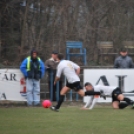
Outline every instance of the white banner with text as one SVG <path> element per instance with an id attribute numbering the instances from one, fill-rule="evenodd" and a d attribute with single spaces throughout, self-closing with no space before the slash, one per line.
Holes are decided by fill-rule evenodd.
<path id="1" fill-rule="evenodd" d="M 26 101 L 26 89 L 25 80 L 23 75 L 19 69 L 0 69 L 0 100 L 6 100 L 21 101 Z"/>

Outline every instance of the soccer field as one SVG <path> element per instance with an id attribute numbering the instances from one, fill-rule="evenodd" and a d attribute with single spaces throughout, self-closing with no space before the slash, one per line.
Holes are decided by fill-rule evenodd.
<path id="1" fill-rule="evenodd" d="M 18 107 L 0 108 L 0 134 L 133 134 L 134 132 L 134 110 L 133 110 L 129 108 L 122 110 L 112 110 L 114 109 L 108 107 L 96 108 L 91 111 L 82 110 L 81 111 L 79 107 L 67 107 L 63 106 L 65 107 L 61 107 L 60 112 L 54 112 L 49 109 L 43 109 L 42 107 L 36 108 Z"/>

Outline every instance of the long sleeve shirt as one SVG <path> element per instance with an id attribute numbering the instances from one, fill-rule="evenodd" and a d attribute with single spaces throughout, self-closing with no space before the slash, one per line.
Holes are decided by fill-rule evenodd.
<path id="1" fill-rule="evenodd" d="M 134 68 L 134 64 L 131 57 L 128 56 L 124 57 L 120 56 L 116 58 L 114 62 L 114 68 Z"/>
<path id="2" fill-rule="evenodd" d="M 114 86 L 107 86 L 95 85 L 97 86 L 93 86 L 94 91 L 98 92 L 103 91 L 103 93 L 107 96 L 112 96 L 113 91 L 118 87 Z M 94 96 L 89 97 L 87 102 L 84 107 L 87 108 L 89 106 L 90 106 L 89 109 L 93 109 L 93 108 L 98 101 L 99 97 L 98 95 L 94 95 Z"/>

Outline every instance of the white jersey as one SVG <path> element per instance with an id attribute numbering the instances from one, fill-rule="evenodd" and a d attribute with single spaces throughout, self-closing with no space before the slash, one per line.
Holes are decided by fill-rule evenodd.
<path id="1" fill-rule="evenodd" d="M 112 96 L 112 94 L 113 90 L 117 88 L 116 86 L 107 86 L 95 85 L 97 86 L 93 86 L 94 90 L 95 91 L 99 91 L 97 92 L 103 91 L 103 93 L 107 96 Z"/>
<path id="2" fill-rule="evenodd" d="M 107 86 L 95 85 L 97 86 L 93 86 L 95 92 L 98 92 L 103 91 L 103 93 L 107 96 L 112 96 L 112 94 L 113 90 L 117 88 L 116 86 Z M 87 102 L 84 107 L 86 108 L 87 107 L 90 105 L 89 109 L 91 110 L 97 102 L 99 98 L 99 95 L 98 97 L 92 96 L 90 97 L 89 97 Z"/>
<path id="3" fill-rule="evenodd" d="M 75 70 L 76 70 L 81 67 L 78 66 L 78 65 L 71 61 L 67 60 L 61 60 L 57 67 L 57 71 L 56 76 L 60 78 L 61 74 L 63 73 L 67 79 L 68 83 L 73 83 L 77 81 L 80 81 L 80 79 L 76 73 Z"/>

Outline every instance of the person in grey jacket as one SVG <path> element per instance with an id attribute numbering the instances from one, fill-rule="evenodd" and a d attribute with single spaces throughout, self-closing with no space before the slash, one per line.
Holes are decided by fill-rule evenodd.
<path id="1" fill-rule="evenodd" d="M 124 48 L 123 47 L 120 51 L 120 56 L 115 59 L 114 64 L 114 68 L 121 68 L 119 69 L 128 68 L 134 68 L 134 64 L 132 58 L 129 56 L 128 55 L 127 50 Z"/>
<path id="2" fill-rule="evenodd" d="M 57 65 L 59 64 L 59 61 L 57 59 L 58 52 L 57 51 L 53 51 L 51 55 L 51 59 L 50 57 L 49 59 L 45 61 L 45 65 L 48 73 L 48 85 L 50 97 L 52 100 L 50 101 L 54 101 L 58 100 L 56 93 L 56 85 L 54 85 L 52 86 L 53 88 L 53 92 L 51 92 L 51 88 L 51 84 L 53 84 L 55 78 Z M 63 79 L 64 78 L 60 79 L 59 84 L 59 94 L 60 96 L 60 91 L 62 87 Z M 51 80 L 52 80 L 51 77 L 52 75 L 53 79 L 53 83 Z M 52 93 L 52 97 L 51 95 Z"/>

